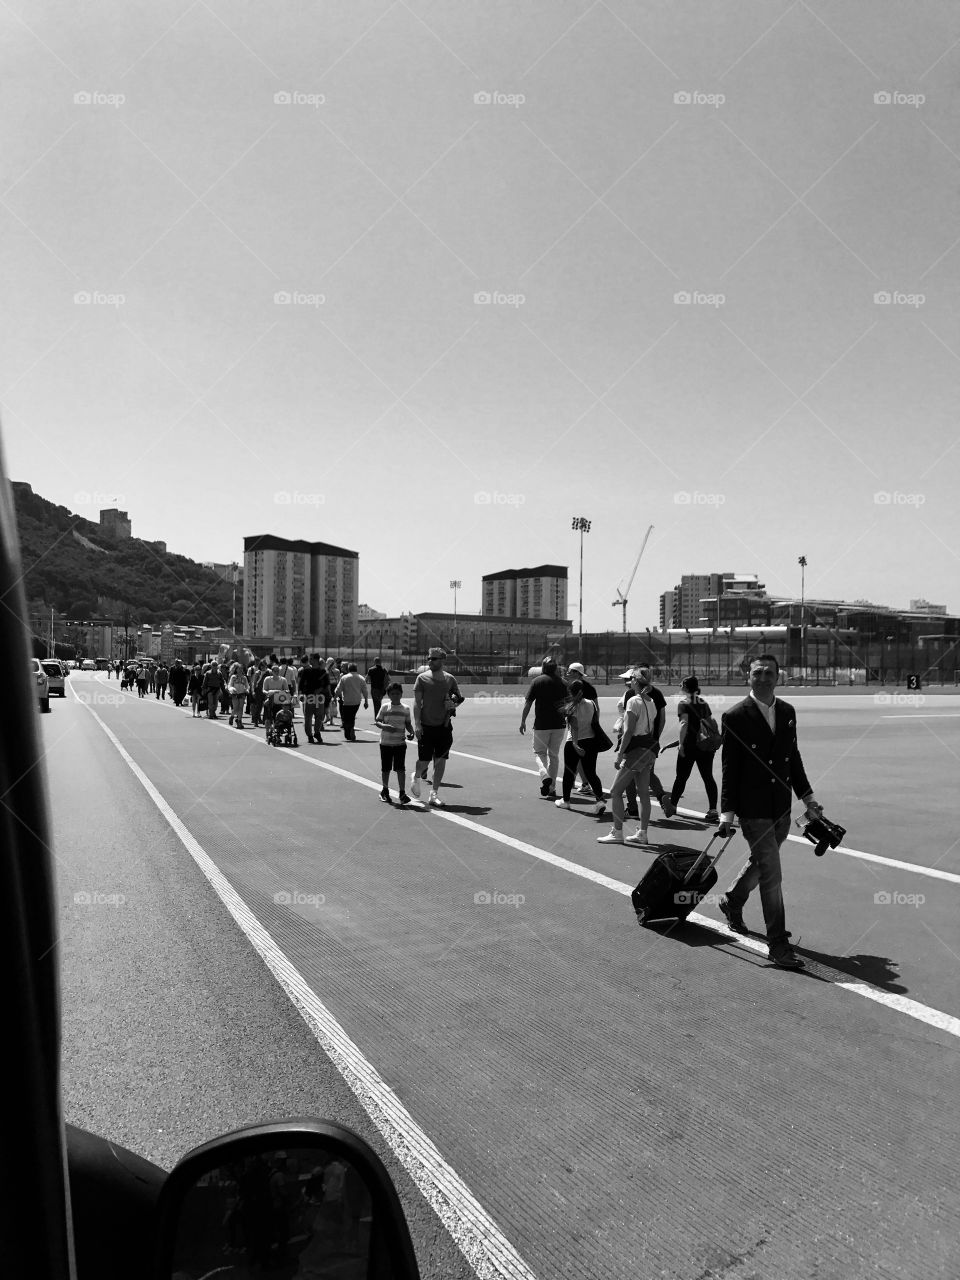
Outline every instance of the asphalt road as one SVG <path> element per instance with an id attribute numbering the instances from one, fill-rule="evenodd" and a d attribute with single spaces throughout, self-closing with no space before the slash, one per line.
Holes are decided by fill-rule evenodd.
<path id="1" fill-rule="evenodd" d="M 302 1113 L 352 1125 L 381 1152 L 401 1192 L 424 1275 L 788 1280 L 955 1276 L 960 1270 L 957 1200 L 958 852 L 952 829 L 960 717 L 932 696 L 921 710 L 811 699 L 801 707 L 800 736 L 808 771 L 828 814 L 848 827 L 849 848 L 915 866 L 911 869 L 838 852 L 817 860 L 805 841 L 786 846 L 787 921 L 811 967 L 802 975 L 771 968 L 760 940 L 733 941 L 712 903 L 701 906 L 704 923 L 638 929 L 626 894 L 652 860 L 643 850 L 596 845 L 605 824 L 542 802 L 515 700 L 472 700 L 460 710 L 443 814 L 380 805 L 376 737 L 282 751 L 266 748 L 261 737 L 126 694 L 100 676 L 71 675 L 68 698 L 41 719 L 52 802 L 61 905 L 66 1116 L 169 1167 L 189 1147 L 244 1123 Z M 651 824 L 652 838 L 701 848 L 709 828 L 685 817 Z M 261 956 L 282 958 L 308 991 L 297 1008 Z M 255 918 L 274 950 L 258 954 L 236 919 Z M 154 803 L 118 748 L 142 771 L 189 847 Z M 719 869 L 722 888 L 745 852 L 739 836 Z M 381 1082 L 359 1086 L 352 1045 Z M 239 898 L 233 915 L 213 888 L 221 875 Z M 385 1122 L 380 1084 L 406 1119 Z M 435 1144 L 439 1156 L 416 1157 L 418 1136 Z M 749 903 L 746 922 L 761 927 L 759 902 Z M 702 805 L 698 778 L 686 798 Z"/>

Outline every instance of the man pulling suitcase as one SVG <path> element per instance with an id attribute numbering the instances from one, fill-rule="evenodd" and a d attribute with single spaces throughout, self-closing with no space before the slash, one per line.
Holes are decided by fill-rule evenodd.
<path id="1" fill-rule="evenodd" d="M 796 714 L 792 705 L 774 697 L 780 674 L 777 658 L 764 653 L 750 663 L 749 676 L 750 694 L 722 717 L 721 835 L 730 832 L 736 814 L 750 848 L 750 856 L 720 902 L 720 909 L 735 933 L 748 933 L 741 913 L 751 891 L 759 886 L 771 961 L 780 968 L 801 969 L 804 963 L 791 948 L 785 925 L 780 849 L 788 834 L 793 793 L 804 803 L 811 818 L 822 814 L 806 775 L 797 743 Z"/>

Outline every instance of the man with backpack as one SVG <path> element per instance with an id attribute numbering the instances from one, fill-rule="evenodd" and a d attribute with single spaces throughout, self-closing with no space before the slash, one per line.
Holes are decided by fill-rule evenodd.
<path id="1" fill-rule="evenodd" d="M 671 792 L 670 801 L 675 810 L 682 796 L 687 781 L 696 765 L 704 784 L 708 803 L 708 812 L 702 817 L 705 822 L 718 822 L 717 804 L 718 790 L 713 774 L 713 760 L 721 742 L 721 735 L 708 703 L 702 697 L 697 677 L 692 674 L 682 681 L 683 696 L 677 705 L 680 721 L 679 744 L 676 775 Z"/>

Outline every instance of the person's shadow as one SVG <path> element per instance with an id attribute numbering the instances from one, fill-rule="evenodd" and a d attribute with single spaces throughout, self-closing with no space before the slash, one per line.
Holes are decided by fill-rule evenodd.
<path id="1" fill-rule="evenodd" d="M 488 814 L 492 811 L 490 806 L 473 806 L 457 804 L 453 804 L 445 802 L 442 807 L 438 812 L 445 813 L 462 814 L 472 816 L 484 816 Z"/>
<path id="2" fill-rule="evenodd" d="M 821 981 L 834 982 L 838 973 L 855 981 L 861 981 L 893 994 L 907 994 L 908 990 L 899 980 L 899 967 L 890 958 L 865 954 L 838 956 L 805 947 L 801 942 L 792 944 L 794 949 L 807 963 L 801 974 Z M 736 941 L 696 922 L 666 918 L 645 923 L 639 927 L 667 936 L 690 947 L 733 948 L 736 953 Z M 754 963 L 770 963 L 753 951 L 740 951 L 740 955 Z M 764 942 L 764 935 L 751 931 L 750 936 Z"/>

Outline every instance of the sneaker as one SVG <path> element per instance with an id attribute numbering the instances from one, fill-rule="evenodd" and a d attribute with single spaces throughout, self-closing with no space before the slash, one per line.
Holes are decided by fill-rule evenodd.
<path id="1" fill-rule="evenodd" d="M 312 734 L 308 734 L 307 739 L 308 743 L 313 744 L 314 742 L 314 738 Z"/>
<path id="2" fill-rule="evenodd" d="M 399 801 L 398 801 L 400 805 L 405 805 L 410 803 L 410 797 L 405 793 L 401 792 L 399 796 Z"/>
<path id="3" fill-rule="evenodd" d="M 558 808 L 570 810 L 571 806 L 570 802 L 562 798 L 555 799 L 555 804 Z"/>
<path id="4" fill-rule="evenodd" d="M 639 829 L 626 838 L 625 836 L 625 843 L 635 845 L 646 846 L 650 843 L 647 830 Z"/>
<path id="5" fill-rule="evenodd" d="M 624 836 L 622 831 L 615 828 L 606 834 L 597 838 L 597 843 L 608 844 L 615 844 L 622 845 L 624 842 Z"/>
<path id="6" fill-rule="evenodd" d="M 719 815 L 717 809 L 709 809 L 703 816 L 703 821 L 713 823 L 719 823 Z"/>
<path id="7" fill-rule="evenodd" d="M 668 818 L 673 818 L 677 811 L 677 806 L 673 803 L 671 798 L 664 793 L 659 799 L 659 803 L 664 815 Z"/>
<path id="8" fill-rule="evenodd" d="M 540 793 L 542 797 L 546 797 L 549 793 L 552 785 L 549 778 L 545 778 L 541 780 L 540 789 Z"/>
<path id="9" fill-rule="evenodd" d="M 799 970 L 804 968 L 804 961 L 794 951 L 788 942 L 784 941 L 779 943 L 770 945 L 769 950 L 769 959 L 777 967 L 793 970 Z"/>
<path id="10" fill-rule="evenodd" d="M 232 726 L 234 722 L 234 718 L 233 714 L 230 714 L 228 722 L 229 726 Z"/>
<path id="11" fill-rule="evenodd" d="M 576 794 L 583 796 L 593 797 L 594 793 L 592 787 L 586 784 L 576 788 Z"/>
<path id="12" fill-rule="evenodd" d="M 388 789 L 383 788 L 380 793 L 380 798 L 381 802 L 387 803 L 391 803 L 390 795 Z"/>
<path id="13" fill-rule="evenodd" d="M 413 797 L 419 799 L 421 795 L 420 777 L 415 775 L 412 781 L 411 790 Z"/>
<path id="14" fill-rule="evenodd" d="M 593 811 L 595 816 L 599 818 L 605 814 L 606 810 L 606 804 L 602 801 L 597 803 Z"/>
<path id="15" fill-rule="evenodd" d="M 551 785 L 551 789 L 546 792 L 546 798 L 556 801 L 558 797 L 555 786 Z"/>
<path id="16" fill-rule="evenodd" d="M 444 803 L 439 796 L 438 792 L 436 790 L 432 790 L 429 795 L 428 803 L 432 806 L 437 807 L 445 807 Z"/>
<path id="17" fill-rule="evenodd" d="M 724 894 L 718 903 L 720 911 L 726 919 L 731 929 L 738 934 L 746 935 L 749 931 L 746 926 L 742 916 L 742 910 L 730 903 Z"/>

